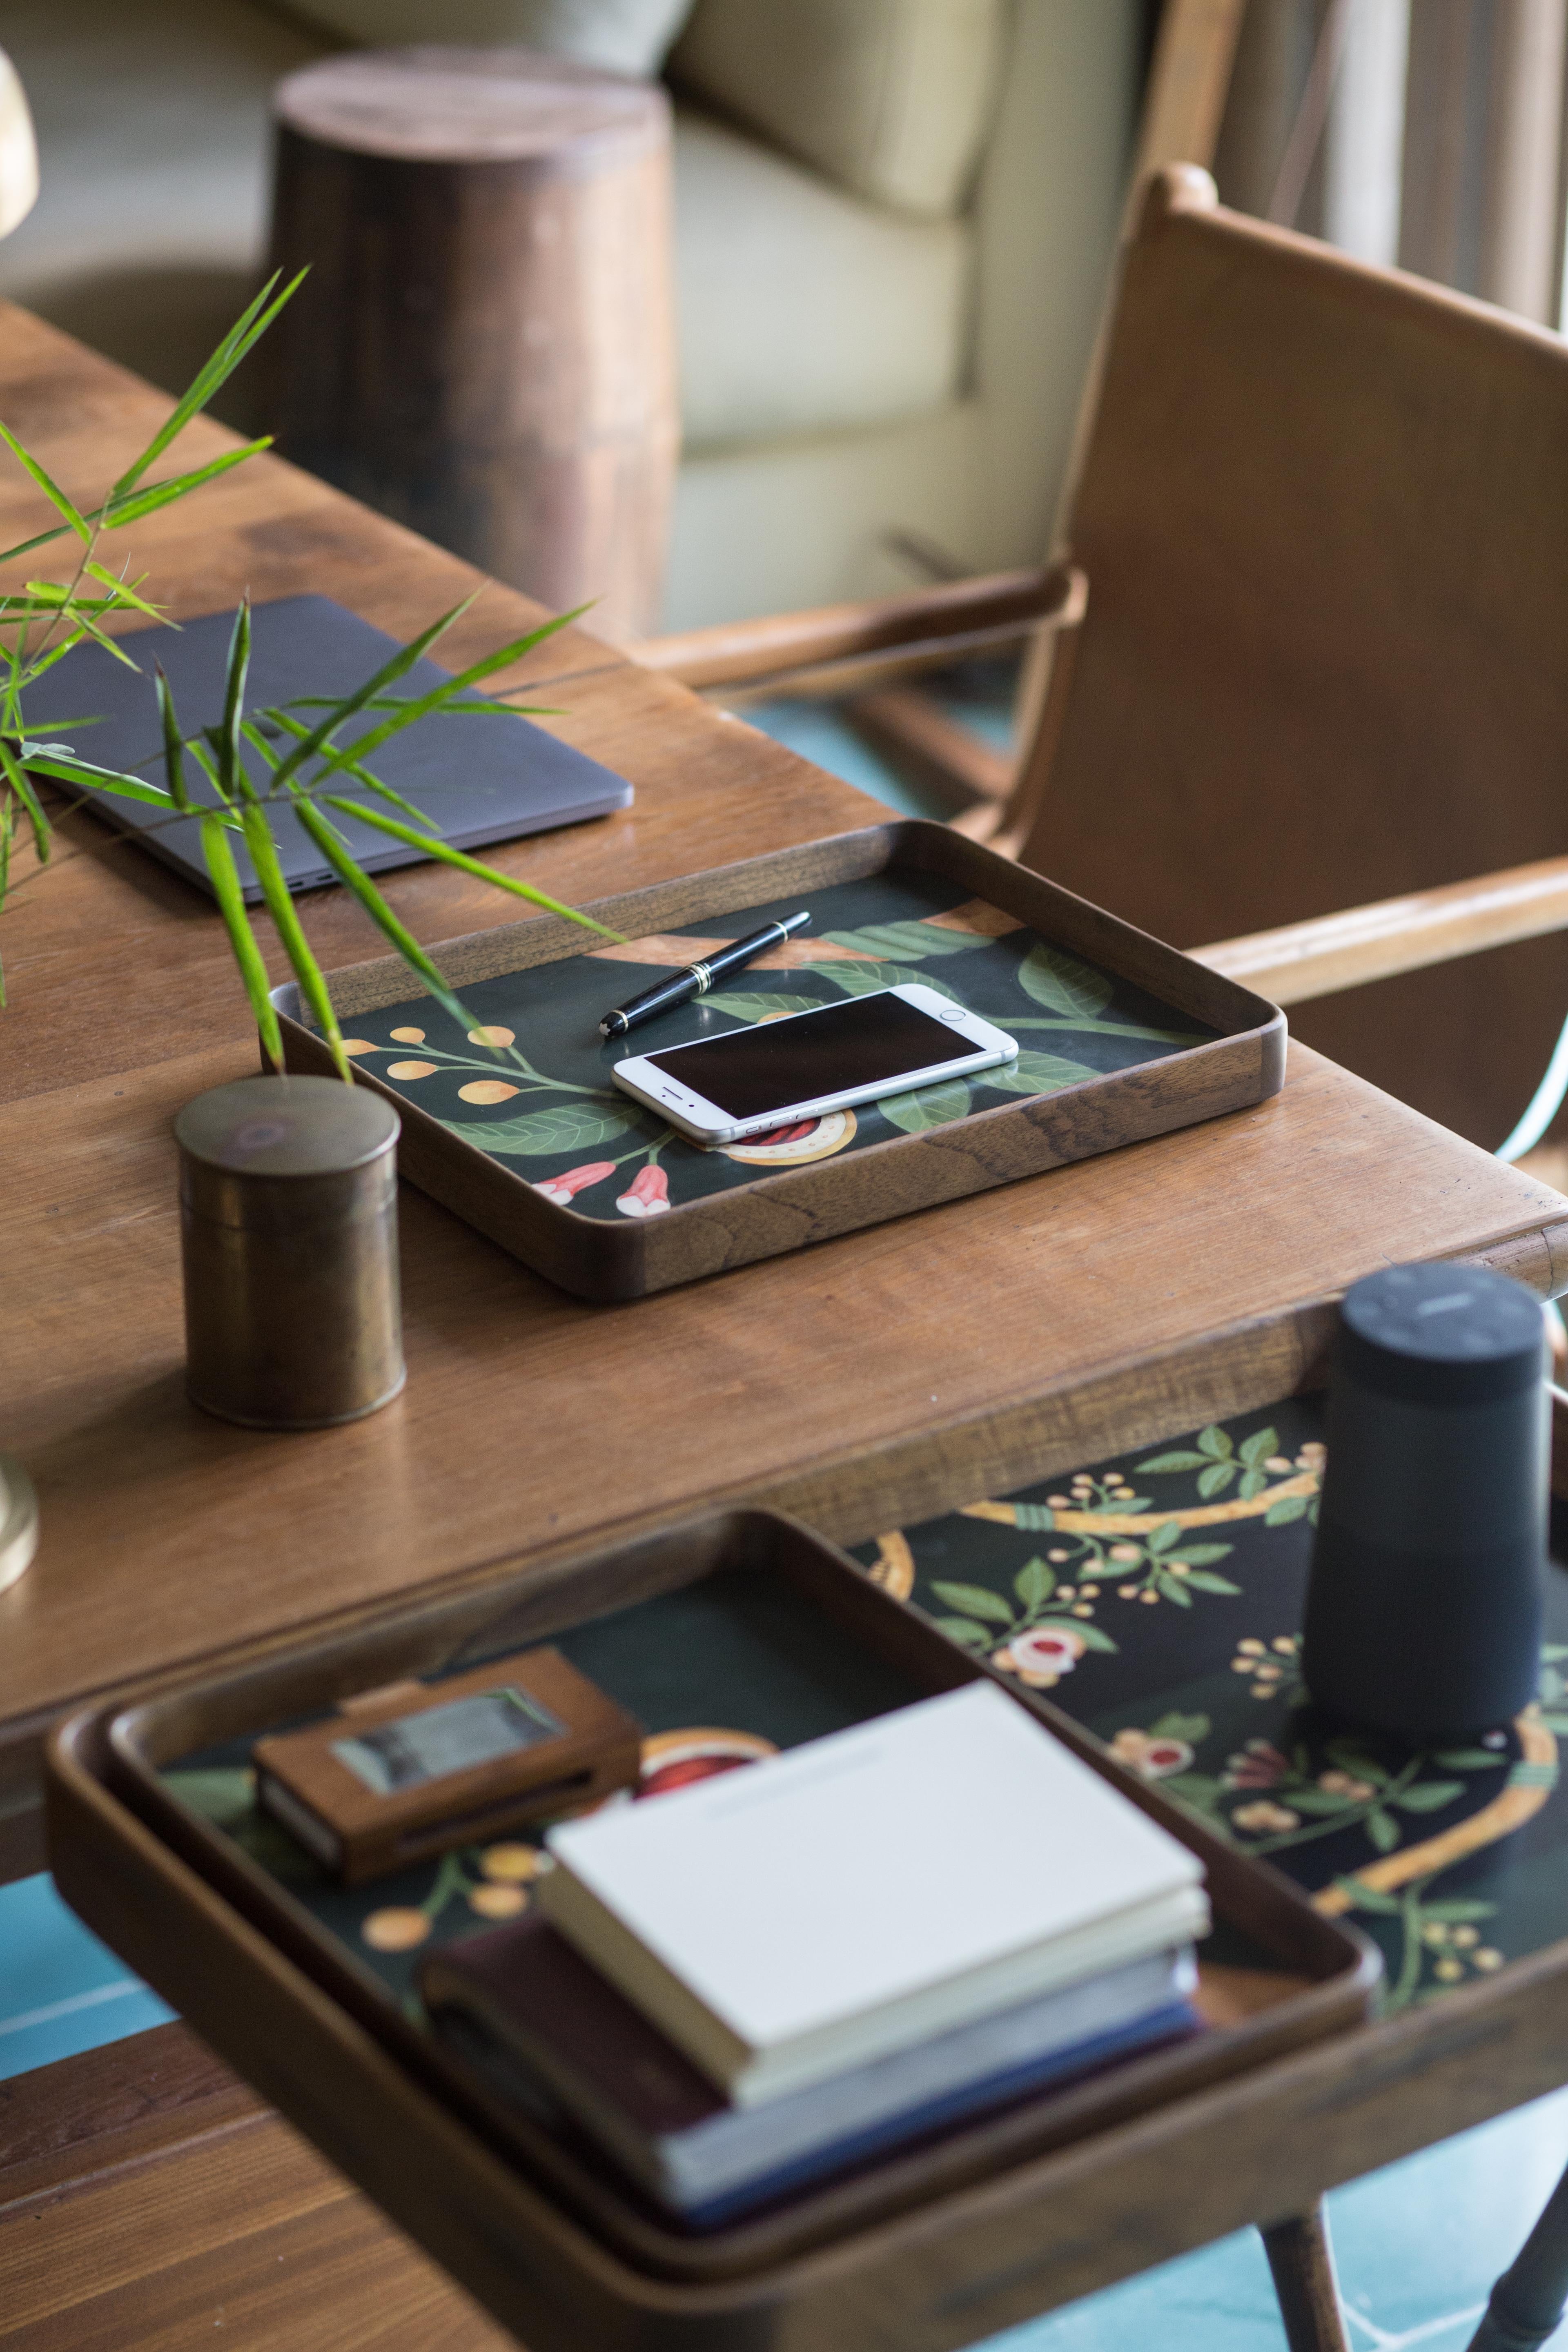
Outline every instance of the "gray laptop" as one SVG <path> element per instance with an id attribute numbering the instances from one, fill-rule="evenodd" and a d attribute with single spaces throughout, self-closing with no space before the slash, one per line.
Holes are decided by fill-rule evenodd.
<path id="1" fill-rule="evenodd" d="M 626 780 L 523 719 L 479 711 L 418 720 L 379 748 L 367 763 L 373 772 L 429 816 L 452 845 L 469 849 L 608 814 L 631 804 L 634 791 Z M 162 783 L 164 774 L 153 662 L 163 664 L 184 735 L 220 722 L 233 610 L 168 627 L 157 626 L 118 640 L 141 666 L 134 671 L 90 643 L 71 650 L 25 693 L 23 709 L 29 733 L 69 743 L 82 759 Z M 396 641 L 327 597 L 308 594 L 255 606 L 247 714 L 303 696 L 342 696 L 364 683 L 396 650 Z M 158 806 L 95 791 L 88 797 L 96 812 L 193 881 L 211 890 L 196 818 L 172 822 Z M 307 889 L 336 878 L 291 811 L 274 803 L 271 817 L 289 888 Z M 420 861 L 422 852 L 331 810 L 355 859 L 372 872 Z M 449 674 L 422 657 L 392 691 L 415 699 Z M 247 899 L 262 896 L 242 843 L 230 836 Z M 332 789 L 378 805 L 353 779 L 339 778 Z M 259 785 L 267 773 L 259 753 L 246 747 L 247 769 Z M 375 719 L 371 713 L 339 732 L 343 744 Z M 186 767 L 196 797 L 211 797 L 198 771 Z M 74 728 L 62 723 L 90 717 L 100 723 Z M 309 725 L 321 715 L 305 709 L 297 714 Z"/>

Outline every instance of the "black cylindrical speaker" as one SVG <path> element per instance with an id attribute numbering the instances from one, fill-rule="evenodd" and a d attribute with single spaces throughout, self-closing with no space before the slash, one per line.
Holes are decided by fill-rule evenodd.
<path id="1" fill-rule="evenodd" d="M 1484 1270 L 1436 1264 L 1391 1267 L 1353 1285 L 1342 1302 L 1326 1433 L 1328 1455 L 1306 1611 L 1302 1666 L 1309 1695 L 1321 1710 L 1422 1740 L 1503 1726 L 1533 1696 L 1537 1684 L 1546 1538 L 1549 1428 L 1546 1345 L 1540 1302 L 1518 1283 Z"/>

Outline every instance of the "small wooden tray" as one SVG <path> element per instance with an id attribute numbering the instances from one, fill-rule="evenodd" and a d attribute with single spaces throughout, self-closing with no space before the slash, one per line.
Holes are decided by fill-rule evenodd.
<path id="1" fill-rule="evenodd" d="M 897 2341 L 986 2332 L 987 2299 L 1028 2256 L 1042 2202 L 1072 2144 L 1363 2021 L 1379 1969 L 1366 1943 L 1120 1766 L 1058 1710 L 966 1655 L 860 1574 L 843 1554 L 791 1521 L 754 1511 L 715 1517 L 546 1570 L 492 1570 L 437 1600 L 404 1603 L 313 1649 L 301 1643 L 237 1674 L 79 1713 L 55 1735 L 47 1770 L 52 1865 L 65 1896 L 228 2060 L 536 2352 L 580 2352 L 581 2345 L 687 2352 L 862 2345 L 866 2305 L 902 2313 Z M 1251 1969 L 1279 1973 L 1279 1996 L 1231 2023 L 960 2130 L 705 2239 L 680 2234 L 596 2165 L 514 2115 L 505 2125 L 450 2067 L 357 1937 L 368 1901 L 406 1922 L 407 1889 L 324 1893 L 277 1875 L 254 1840 L 216 1827 L 187 1775 L 216 1770 L 214 1752 L 279 1723 L 323 1713 L 353 1691 L 414 1674 L 435 1677 L 546 1639 L 668 1740 L 789 1744 L 942 1689 L 990 1677 L 1204 1860 L 1220 1938 Z"/>
<path id="2" fill-rule="evenodd" d="M 986 1189 L 1258 1102 L 1283 1084 L 1286 1020 L 1267 1002 L 1068 892 L 938 824 L 910 822 L 881 825 L 597 903 L 589 911 L 627 939 L 627 948 L 585 949 L 582 927 L 553 918 L 507 925 L 446 944 L 437 960 L 477 1024 L 463 1034 L 391 956 L 336 973 L 332 989 L 360 1072 L 402 1112 L 401 1172 L 543 1275 L 585 1298 L 627 1299 Z M 710 1152 L 689 1144 L 614 1087 L 610 1071 L 629 1047 L 597 1037 L 601 1013 L 711 946 L 805 905 L 814 929 L 658 1025 L 661 1045 L 679 1045 L 777 1013 L 917 979 L 948 992 L 1020 1038 L 1017 1064 Z M 292 984 L 275 992 L 290 1068 L 331 1070 Z"/>

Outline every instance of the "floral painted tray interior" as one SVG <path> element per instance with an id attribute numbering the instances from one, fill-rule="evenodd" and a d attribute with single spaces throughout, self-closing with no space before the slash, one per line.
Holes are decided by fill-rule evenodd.
<path id="1" fill-rule="evenodd" d="M 1108 1742 L 1118 1756 L 1199 1812 L 1243 1851 L 1268 1856 L 1311 1892 L 1321 1911 L 1354 1917 L 1384 1948 L 1386 2010 L 1426 2000 L 1568 1933 L 1568 1800 L 1558 1795 L 1558 1736 L 1568 1732 L 1568 1573 L 1551 1570 L 1539 1700 L 1514 1722 L 1490 1727 L 1473 1743 L 1429 1753 L 1321 1726 L 1307 1704 L 1299 1675 L 1300 1633 L 1324 1452 L 1318 1403 L 1298 1401 L 884 1536 L 857 1551 L 878 1582 L 933 1616 L 950 1636 L 1051 1697 Z"/>
<path id="2" fill-rule="evenodd" d="M 889 872 L 812 893 L 813 928 L 736 975 L 734 982 L 611 1045 L 597 1037 L 597 1021 L 606 1010 L 681 966 L 803 903 L 798 898 L 748 910 L 730 925 L 696 926 L 472 984 L 462 994 L 475 1024 L 465 1035 L 425 996 L 355 1016 L 348 1050 L 463 1140 L 497 1157 L 552 1201 L 598 1218 L 647 1217 L 785 1168 L 940 1125 L 1011 1097 L 1038 1096 L 1209 1042 L 1214 1031 L 1040 939 L 1011 917 L 921 876 Z M 799 1123 L 725 1150 L 701 1151 L 614 1087 L 610 1071 L 628 1053 L 669 1046 L 915 979 L 1001 1024 L 1020 1040 L 1018 1058 L 1004 1067 Z"/>

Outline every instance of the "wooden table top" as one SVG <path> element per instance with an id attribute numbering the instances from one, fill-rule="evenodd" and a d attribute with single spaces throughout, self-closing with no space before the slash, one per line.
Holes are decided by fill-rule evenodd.
<path id="1" fill-rule="evenodd" d="M 8 1869 L 37 1866 L 30 1823 L 42 1729 L 70 1701 L 519 1553 L 550 1556 L 726 1496 L 778 1499 L 847 1539 L 1297 1386 L 1323 1335 L 1322 1300 L 1387 1259 L 1481 1253 L 1546 1291 L 1568 1276 L 1568 1202 L 1307 1052 L 1294 1051 L 1283 1096 L 1229 1118 L 667 1295 L 612 1308 L 571 1300 L 407 1187 L 402 1203 L 408 1387 L 383 1413 L 338 1432 L 250 1433 L 205 1418 L 184 1399 L 173 1114 L 196 1091 L 256 1067 L 254 1039 L 216 908 L 83 816 L 66 824 L 72 858 L 26 887 L 0 921 L 12 1008 L 0 1016 L 0 1211 L 5 1276 L 0 1436 L 38 1482 L 44 1540 L 33 1569 L 0 1602 L 0 1852 Z M 877 814 L 860 795 L 575 630 L 532 656 L 558 733 L 630 776 L 638 797 L 625 814 L 493 852 L 507 870 L 583 898 L 848 828 Z M 256 594 L 324 591 L 406 634 L 473 584 L 467 567 L 267 457 L 123 536 L 152 592 L 189 614 Z M 158 397 L 24 314 L 0 308 L 0 413 L 74 492 L 92 494 L 119 468 Z M 513 903 L 434 866 L 390 877 L 388 895 L 426 942 L 512 918 Z M 370 928 L 337 890 L 309 894 L 303 919 L 329 968 L 374 950 Z M 534 608 L 492 587 L 452 648 L 463 656 L 527 626 Z M 0 530 L 38 528 L 37 494 L 5 477 Z M 884 1466 L 852 1503 L 846 1470 L 874 1448 Z M 226 438 L 204 424 L 176 455 L 192 464 Z"/>

